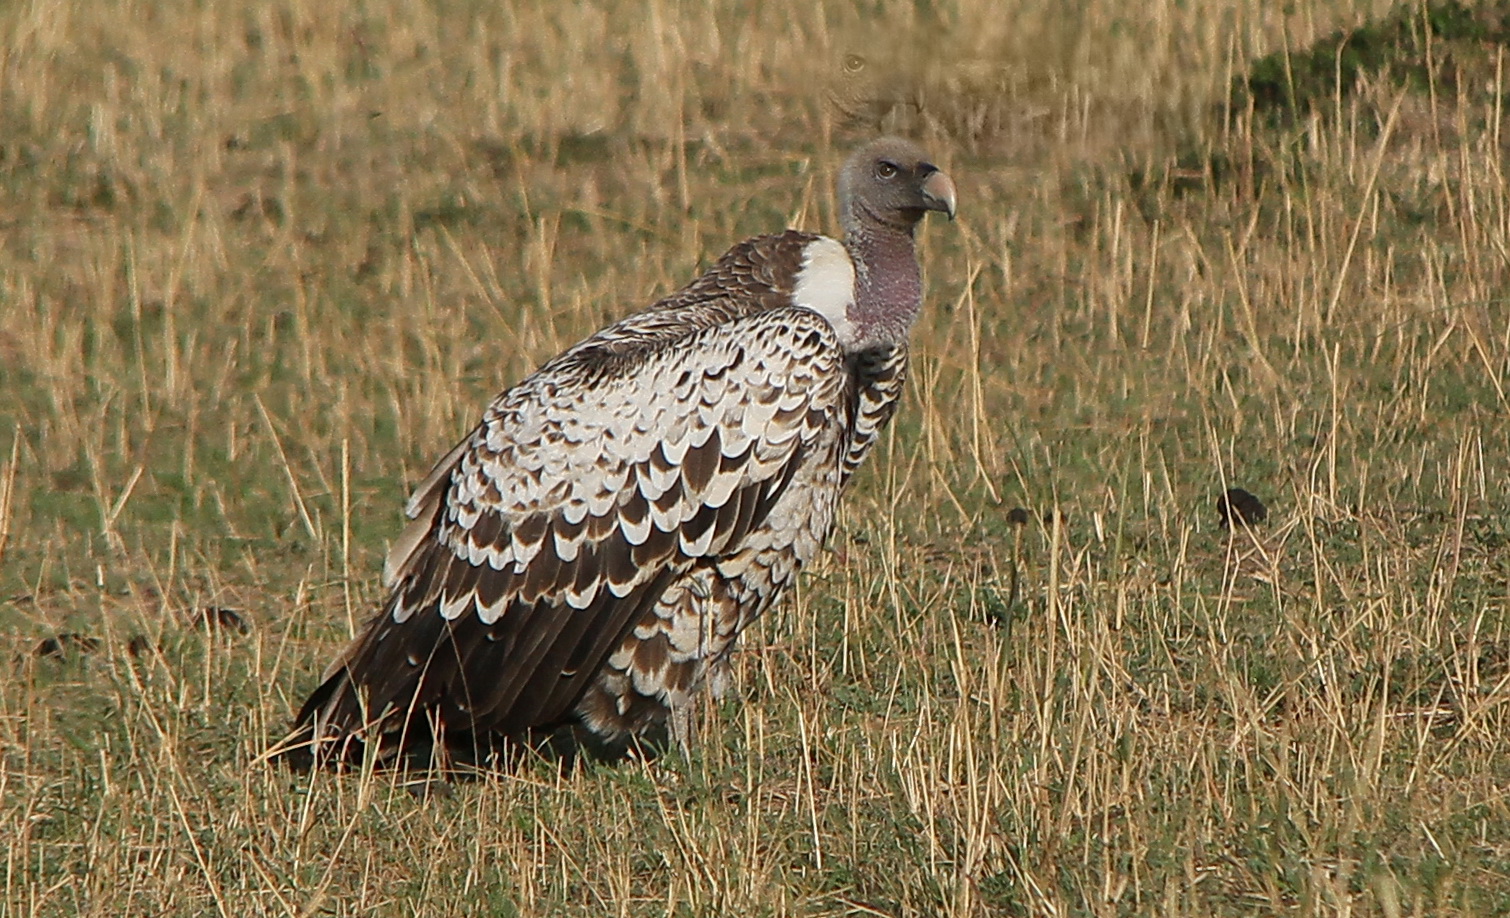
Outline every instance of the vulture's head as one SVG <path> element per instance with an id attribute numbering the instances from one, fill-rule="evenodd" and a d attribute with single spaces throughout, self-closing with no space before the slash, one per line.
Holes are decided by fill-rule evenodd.
<path id="1" fill-rule="evenodd" d="M 907 139 L 885 137 L 868 143 L 851 154 L 840 173 L 839 192 L 846 230 L 852 232 L 873 225 L 903 229 L 910 232 L 927 211 L 940 211 L 953 220 L 956 210 L 956 193 L 952 180 L 934 164 L 922 148 Z"/>

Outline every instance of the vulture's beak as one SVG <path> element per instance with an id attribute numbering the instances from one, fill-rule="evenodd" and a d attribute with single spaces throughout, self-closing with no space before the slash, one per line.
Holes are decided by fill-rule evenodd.
<path id="1" fill-rule="evenodd" d="M 921 184 L 921 191 L 926 209 L 944 212 L 952 222 L 956 214 L 956 191 L 952 180 L 942 171 L 934 169 Z"/>

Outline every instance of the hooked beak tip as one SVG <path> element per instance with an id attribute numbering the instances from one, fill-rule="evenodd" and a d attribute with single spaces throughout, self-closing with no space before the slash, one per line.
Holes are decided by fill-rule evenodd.
<path id="1" fill-rule="evenodd" d="M 923 183 L 921 190 L 928 209 L 943 212 L 952 222 L 956 215 L 956 189 L 951 179 L 943 171 L 935 171 L 928 176 Z"/>

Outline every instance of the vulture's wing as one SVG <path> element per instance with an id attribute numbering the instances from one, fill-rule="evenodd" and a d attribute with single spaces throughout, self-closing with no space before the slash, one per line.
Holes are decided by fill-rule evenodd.
<path id="1" fill-rule="evenodd" d="M 450 453 L 417 490 L 408 510 L 416 518 L 395 547 L 387 568 L 393 592 L 382 613 L 334 666 L 299 716 L 323 738 L 337 738 L 369 728 L 395 729 L 412 710 L 436 709 L 447 723 L 506 733 L 562 722 L 608 656 L 673 578 L 696 559 L 731 552 L 756 529 L 802 462 L 826 461 L 813 447 L 845 399 L 844 357 L 831 325 L 811 310 L 784 307 L 739 317 L 674 338 L 661 333 L 641 348 L 573 349 L 499 397 L 467 440 Z"/>

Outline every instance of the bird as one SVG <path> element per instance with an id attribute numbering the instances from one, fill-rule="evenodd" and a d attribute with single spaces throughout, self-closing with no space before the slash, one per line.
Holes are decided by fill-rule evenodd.
<path id="1" fill-rule="evenodd" d="M 373 750 L 379 763 L 419 748 L 469 761 L 495 756 L 499 745 L 567 735 L 571 748 L 609 759 L 645 746 L 690 748 L 699 694 L 722 695 L 731 681 L 730 654 L 740 634 L 779 598 L 817 554 L 834 524 L 840 495 L 896 410 L 907 370 L 909 333 L 922 307 L 923 289 L 914 231 L 929 211 L 956 217 L 956 186 L 915 141 L 884 136 L 858 147 L 844 162 L 836 180 L 843 239 L 792 229 L 739 241 L 691 283 L 575 344 L 493 399 L 474 428 L 416 486 L 405 508 L 409 522 L 390 549 L 384 568 L 387 601 L 327 670 L 298 713 L 282 750 L 306 764 L 351 765 Z"/>

